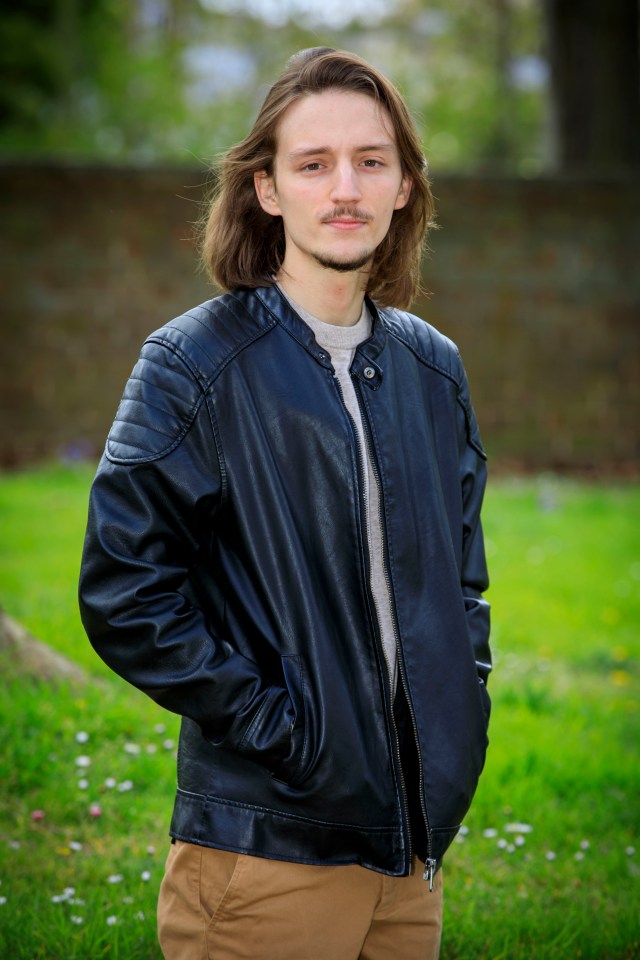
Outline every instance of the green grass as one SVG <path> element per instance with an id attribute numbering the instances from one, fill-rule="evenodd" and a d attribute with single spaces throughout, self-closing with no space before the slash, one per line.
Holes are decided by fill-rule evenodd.
<path id="1" fill-rule="evenodd" d="M 86 519 L 89 489 L 94 469 L 84 464 L 73 468 L 60 466 L 30 472 L 0 475 L 0 605 L 38 637 L 85 668 L 100 672 L 101 666 L 87 641 L 77 613 L 77 584 Z M 105 677 L 108 673 L 105 666 L 102 671 Z"/>
<path id="2" fill-rule="evenodd" d="M 446 902 L 442 960 L 563 960 L 574 957 L 625 960 L 640 957 L 640 821 L 638 744 L 640 676 L 640 550 L 637 533 L 640 512 L 640 487 L 591 485 L 545 477 L 532 480 L 493 481 L 487 499 L 484 521 L 491 565 L 496 669 L 490 684 L 494 705 L 487 768 L 463 834 L 448 855 L 445 867 Z M 155 904 L 167 846 L 167 829 L 174 787 L 174 746 L 178 721 L 109 674 L 86 642 L 76 611 L 76 585 L 90 474 L 86 468 L 58 468 L 0 476 L 0 603 L 41 638 L 91 672 L 87 684 L 52 685 L 27 679 L 3 659 L 0 834 L 0 956 L 23 959 L 103 957 L 140 960 L 160 957 L 155 938 Z M 98 803 L 102 816 L 91 817 L 89 807 Z M 43 810 L 44 819 L 32 820 L 32 811 Z M 86 768 L 76 763 L 80 756 L 90 757 Z"/>

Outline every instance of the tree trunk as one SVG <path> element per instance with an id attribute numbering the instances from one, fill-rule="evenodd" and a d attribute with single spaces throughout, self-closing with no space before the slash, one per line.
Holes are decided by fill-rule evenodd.
<path id="1" fill-rule="evenodd" d="M 557 166 L 564 171 L 609 172 L 640 169 L 640 92 L 639 17 L 638 0 L 545 0 L 545 7 L 552 87 L 552 108 Z"/>
<path id="2" fill-rule="evenodd" d="M 9 616 L 0 607 L 0 661 L 6 656 L 8 660 L 3 666 L 5 675 L 13 673 L 32 675 L 47 681 L 59 680 L 85 682 L 88 677 L 80 667 L 45 644 L 37 640 L 20 624 Z"/>

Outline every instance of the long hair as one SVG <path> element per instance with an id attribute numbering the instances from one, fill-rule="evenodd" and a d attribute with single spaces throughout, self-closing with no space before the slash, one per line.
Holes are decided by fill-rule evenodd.
<path id="1" fill-rule="evenodd" d="M 420 262 L 427 231 L 433 224 L 434 205 L 419 137 L 403 98 L 383 74 L 354 54 L 325 47 L 302 51 L 291 58 L 282 74 L 269 90 L 252 129 L 246 138 L 223 154 L 202 233 L 202 259 L 211 278 L 223 290 L 271 285 L 282 264 L 285 251 L 285 239 L 282 218 L 272 216 L 262 210 L 255 193 L 254 174 L 263 170 L 272 176 L 277 146 L 278 124 L 288 107 L 305 95 L 334 90 L 361 93 L 371 97 L 388 111 L 394 129 L 403 175 L 410 178 L 412 185 L 407 205 L 394 211 L 388 233 L 374 253 L 366 292 L 382 306 L 408 307 L 420 290 Z"/>

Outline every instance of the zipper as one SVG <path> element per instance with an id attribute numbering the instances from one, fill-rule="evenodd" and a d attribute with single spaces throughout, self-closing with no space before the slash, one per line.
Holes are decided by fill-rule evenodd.
<path id="1" fill-rule="evenodd" d="M 394 636 L 396 641 L 398 673 L 407 705 L 413 731 L 419 770 L 419 795 L 427 839 L 427 854 L 423 876 L 423 880 L 429 882 L 429 891 L 433 892 L 434 878 L 437 862 L 433 855 L 433 840 L 426 805 L 426 799 L 424 793 L 424 771 L 419 743 L 416 719 L 407 684 L 396 613 L 388 567 L 386 532 L 381 481 L 377 462 L 373 454 L 372 436 L 364 402 L 361 396 L 359 384 L 355 382 L 354 387 L 369 448 L 372 454 L 370 458 L 379 492 L 378 503 L 379 518 L 384 557 L 383 570 L 389 600 Z M 406 787 L 402 770 L 397 731 L 395 732 L 401 779 L 405 800 L 405 811 L 407 810 Z"/>
<path id="2" fill-rule="evenodd" d="M 434 875 L 437 862 L 434 858 L 428 857 L 425 863 L 425 869 L 423 875 L 423 880 L 429 882 L 429 891 L 432 892 L 434 883 Z"/>
<path id="3" fill-rule="evenodd" d="M 353 433 L 357 454 L 359 469 L 359 490 L 361 502 L 361 528 L 364 540 L 368 545 L 368 533 L 366 521 L 368 502 L 364 481 L 366 474 L 366 452 L 363 448 L 355 423 L 346 405 L 341 384 L 336 375 L 331 374 Z M 409 823 L 409 815 L 406 784 L 402 767 L 399 739 L 394 717 L 392 700 L 389 692 L 390 707 L 388 711 L 393 738 L 399 776 L 402 809 L 409 839 L 407 846 L 407 858 L 409 867 L 412 860 L 412 841 Z M 365 595 L 368 601 L 369 615 L 380 662 L 386 666 L 387 686 L 390 692 L 390 674 L 388 661 L 381 640 L 375 599 L 371 593 L 369 572 L 370 568 L 369 560 L 365 553 L 364 559 L 365 573 Z M 393 623 L 394 632 L 397 640 L 397 627 L 394 618 Z M 390 588 L 385 564 L 386 587 Z M 360 399 L 356 391 L 356 398 L 362 412 Z M 376 472 L 376 482 L 380 484 Z M 392 618 L 395 613 L 392 606 Z M 390 604 L 391 606 L 391 596 L 389 592 Z"/>

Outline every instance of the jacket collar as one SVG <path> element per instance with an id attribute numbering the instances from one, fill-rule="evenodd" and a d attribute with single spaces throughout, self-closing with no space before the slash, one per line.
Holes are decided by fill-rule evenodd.
<path id="1" fill-rule="evenodd" d="M 317 342 L 311 329 L 295 311 L 277 287 L 277 285 L 254 289 L 254 294 L 262 304 L 272 315 L 314 358 L 320 364 L 331 369 L 331 359 Z M 368 386 L 374 387 L 379 385 L 382 372 L 378 360 L 386 344 L 388 334 L 384 322 L 383 316 L 370 298 L 366 296 L 366 302 L 372 318 L 372 331 L 370 337 L 357 348 L 352 368 L 353 373 L 360 375 Z M 363 373 L 368 366 L 375 370 L 375 377 Z"/>

